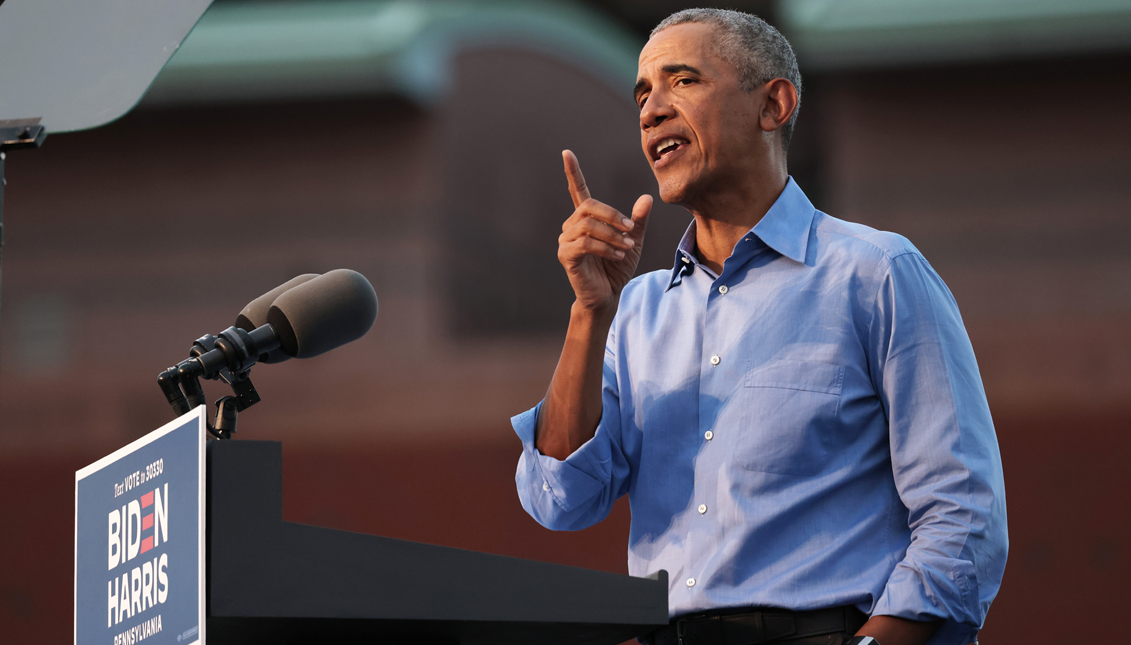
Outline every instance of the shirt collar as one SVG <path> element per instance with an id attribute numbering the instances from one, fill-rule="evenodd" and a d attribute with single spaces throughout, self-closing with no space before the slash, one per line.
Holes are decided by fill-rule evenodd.
<path id="1" fill-rule="evenodd" d="M 809 239 L 809 233 L 815 214 L 815 208 L 791 176 L 784 190 L 772 206 L 752 230 L 765 244 L 782 255 L 800 263 L 804 263 Z"/>
<path id="2" fill-rule="evenodd" d="M 804 263 L 807 251 L 809 233 L 816 210 L 792 177 L 789 177 L 784 190 L 768 211 L 751 230 L 761 241 L 778 253 L 795 261 Z M 695 254 L 696 242 L 696 225 L 693 219 L 677 248 L 668 289 L 680 283 L 684 275 L 699 264 Z"/>
<path id="3" fill-rule="evenodd" d="M 694 252 L 696 236 L 696 222 L 693 218 L 685 232 L 676 250 L 674 263 L 668 285 L 665 291 L 680 284 L 684 275 L 691 272 L 699 264 Z"/>

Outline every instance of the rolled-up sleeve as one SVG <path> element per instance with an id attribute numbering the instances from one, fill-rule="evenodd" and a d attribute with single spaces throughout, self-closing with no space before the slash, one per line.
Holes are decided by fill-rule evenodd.
<path id="1" fill-rule="evenodd" d="M 878 290 L 869 331 L 871 373 L 888 417 L 893 476 L 900 496 L 908 512 L 911 541 L 902 560 L 897 563 L 871 613 L 919 620 L 944 619 L 931 644 L 972 643 L 1001 584 L 1008 547 L 1003 475 L 996 436 L 974 354 L 953 297 L 933 268 L 915 251 L 895 256 L 877 280 Z"/>
<path id="2" fill-rule="evenodd" d="M 631 466 L 622 448 L 620 433 L 620 409 L 615 368 L 615 334 L 610 333 L 604 360 L 602 394 L 603 414 L 594 436 L 564 460 L 559 460 L 539 452 L 536 446 L 536 430 L 538 416 L 544 401 L 528 411 L 511 418 L 512 426 L 524 446 L 516 472 L 516 484 L 522 507 L 540 524 L 554 530 L 577 530 L 589 527 L 606 518 L 615 501 L 627 492 Z"/>

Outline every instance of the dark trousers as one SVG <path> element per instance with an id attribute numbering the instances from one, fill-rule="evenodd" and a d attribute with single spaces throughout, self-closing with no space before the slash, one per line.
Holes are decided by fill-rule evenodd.
<path id="1" fill-rule="evenodd" d="M 737 608 L 677 617 L 668 625 L 638 640 L 647 645 L 841 645 L 851 638 L 867 620 L 867 616 L 853 607 L 837 607 L 821 610 L 798 612 L 772 608 Z"/>
<path id="2" fill-rule="evenodd" d="M 842 645 L 847 642 L 853 637 L 855 632 L 851 633 L 845 632 L 839 632 L 834 634 L 819 636 L 805 637 L 797 639 L 789 639 L 775 642 L 785 645 Z"/>

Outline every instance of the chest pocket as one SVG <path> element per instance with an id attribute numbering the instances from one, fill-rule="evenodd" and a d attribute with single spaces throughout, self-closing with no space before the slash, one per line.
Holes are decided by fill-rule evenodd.
<path id="1" fill-rule="evenodd" d="M 835 438 L 844 371 L 843 367 L 831 364 L 799 361 L 778 361 L 754 367 L 747 372 L 742 393 L 744 406 L 741 432 L 735 454 L 738 465 L 754 471 L 803 476 L 819 473 L 828 462 Z"/>

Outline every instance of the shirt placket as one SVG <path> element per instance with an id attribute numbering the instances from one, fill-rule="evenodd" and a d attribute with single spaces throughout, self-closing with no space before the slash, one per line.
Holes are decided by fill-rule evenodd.
<path id="1" fill-rule="evenodd" d="M 735 346 L 727 331 L 732 321 L 728 316 L 731 287 L 727 282 L 736 278 L 736 271 L 750 259 L 753 250 L 744 244 L 737 249 L 717 278 L 704 271 L 697 272 L 696 279 L 711 282 L 702 296 L 702 338 L 699 389 L 699 418 L 698 437 L 701 444 L 697 455 L 695 486 L 693 495 L 688 547 L 690 552 L 688 576 L 685 582 L 689 590 L 702 590 L 712 572 L 704 569 L 712 554 L 706 546 L 719 544 L 724 509 L 718 505 L 720 469 L 727 463 L 725 445 L 733 445 L 733 439 L 719 435 L 735 430 L 717 425 L 721 406 L 733 396 L 735 387 L 743 371 L 743 357 L 728 354 L 728 347 Z"/>

